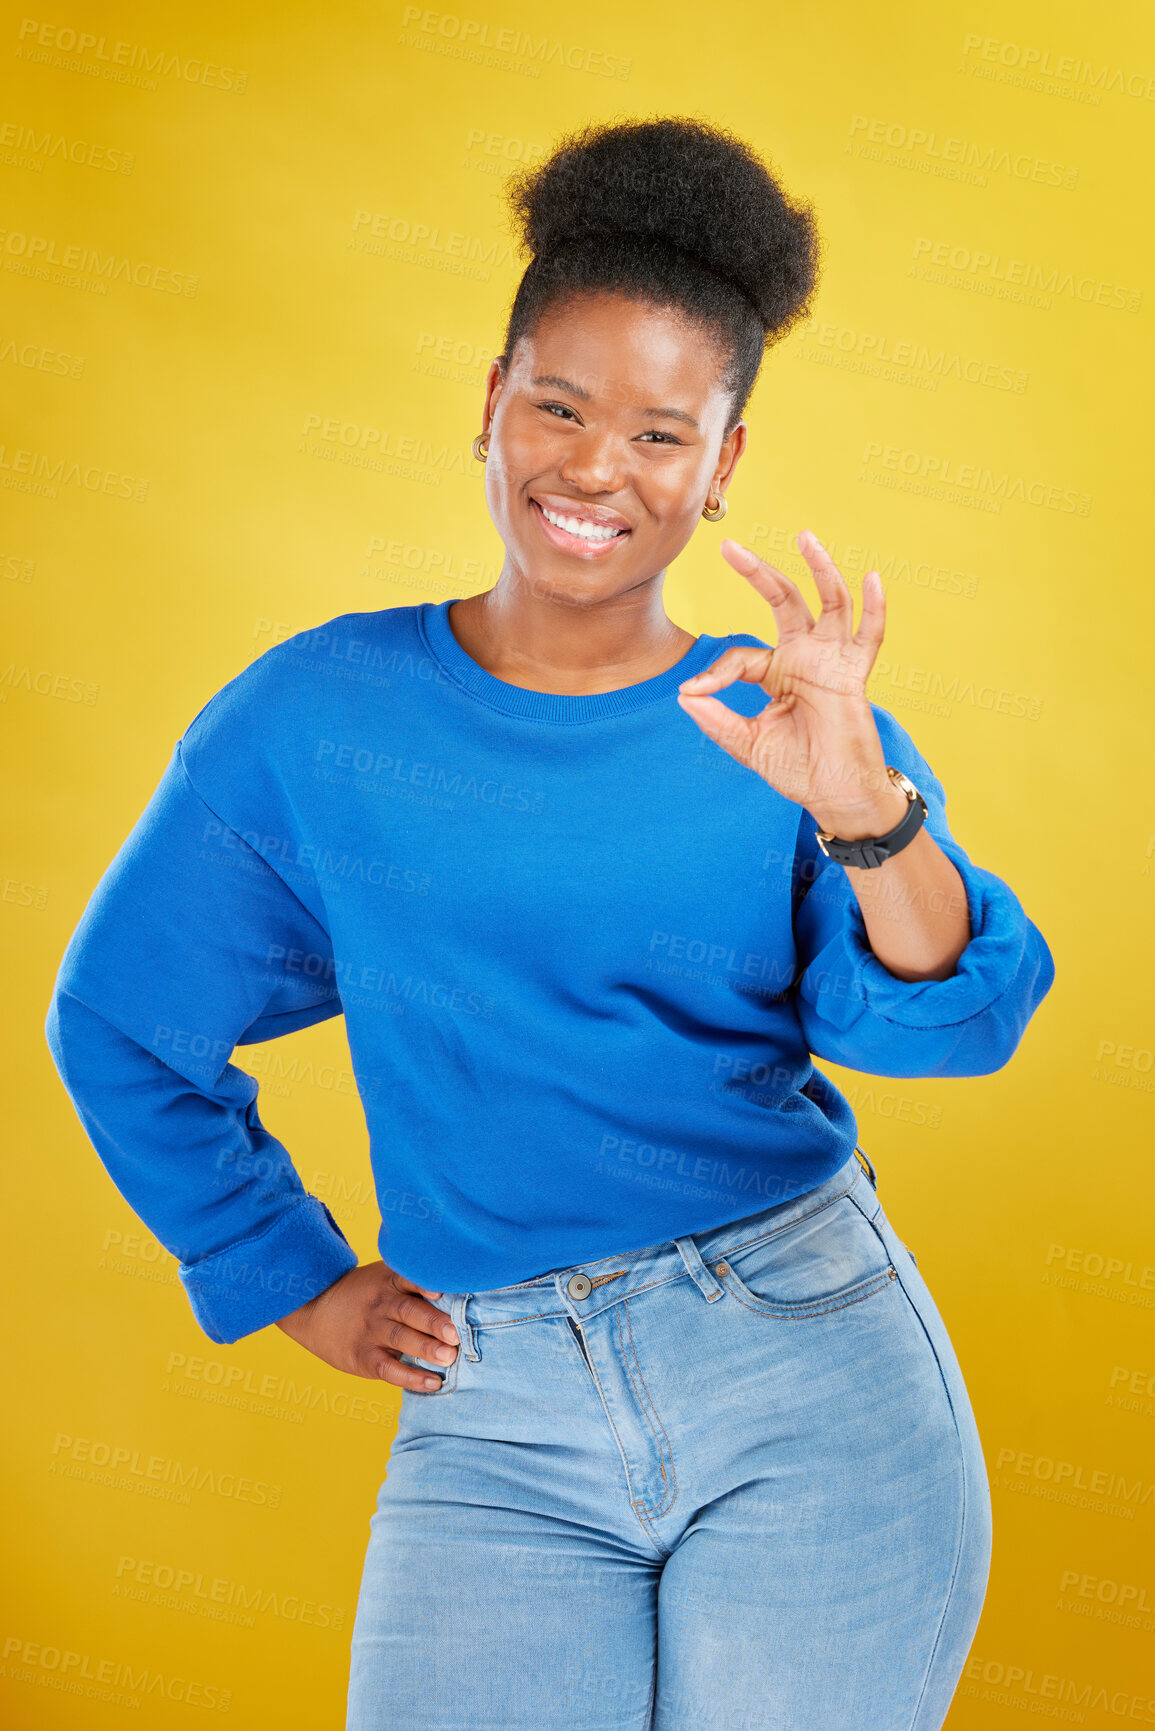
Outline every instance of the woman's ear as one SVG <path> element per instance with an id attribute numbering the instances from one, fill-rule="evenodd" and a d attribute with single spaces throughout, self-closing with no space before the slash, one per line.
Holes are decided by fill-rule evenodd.
<path id="1" fill-rule="evenodd" d="M 746 448 L 748 426 L 744 420 L 740 420 L 730 434 L 723 439 L 719 453 L 718 462 L 710 489 L 719 495 L 731 478 L 738 461 Z"/>
<path id="2" fill-rule="evenodd" d="M 489 432 L 494 413 L 504 387 L 505 377 L 505 356 L 496 356 L 491 362 L 487 373 L 485 395 L 483 410 L 483 431 Z"/>

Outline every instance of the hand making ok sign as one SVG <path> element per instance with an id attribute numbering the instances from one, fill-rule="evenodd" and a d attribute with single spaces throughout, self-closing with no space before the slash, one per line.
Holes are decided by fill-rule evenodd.
<path id="1" fill-rule="evenodd" d="M 816 621 L 796 584 L 734 539 L 723 539 L 721 550 L 731 565 L 770 603 L 777 630 L 777 647 L 737 646 L 727 649 L 709 669 L 681 683 L 677 699 L 706 735 L 786 797 L 806 807 L 822 829 L 849 840 L 886 833 L 900 821 L 907 807 L 906 795 L 887 777 L 885 757 L 865 687 L 884 635 L 885 605 L 880 577 L 874 570 L 864 578 L 861 619 L 857 631 L 853 630 L 853 600 L 847 584 L 816 537 L 808 531 L 798 537 L 798 546 L 813 576 L 822 606 Z M 739 715 L 710 694 L 737 680 L 759 684 L 772 700 L 754 719 Z"/>

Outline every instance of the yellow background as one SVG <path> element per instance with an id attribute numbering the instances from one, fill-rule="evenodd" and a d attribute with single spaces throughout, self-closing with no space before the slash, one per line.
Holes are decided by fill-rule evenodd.
<path id="1" fill-rule="evenodd" d="M 175 741 L 207 698 L 273 641 L 346 610 L 411 605 L 490 587 L 502 557 L 468 445 L 480 425 L 482 383 L 519 270 L 500 202 L 503 175 L 585 120 L 690 112 L 734 127 L 819 208 L 828 260 L 814 324 L 767 359 L 725 529 L 703 523 L 666 582 L 670 614 L 691 631 L 774 633 L 769 612 L 716 551 L 728 531 L 801 576 L 790 537 L 810 526 L 836 551 L 856 593 L 870 563 L 884 571 L 889 625 L 870 694 L 907 726 L 945 785 L 953 831 L 975 861 L 1009 880 L 1053 948 L 1058 980 L 1004 1072 L 970 1080 L 886 1082 L 828 1067 L 852 1101 L 889 1210 L 935 1291 L 967 1374 L 994 1483 L 997 1546 L 987 1606 L 950 1726 L 997 1726 L 1056 1707 L 1070 1723 L 1155 1722 L 1155 1395 L 1150 914 L 1155 846 L 1145 719 L 1152 619 L 1146 534 L 1155 37 L 1146 7 L 1025 4 L 553 7 L 508 0 L 483 13 L 435 13 L 397 4 L 136 6 L 77 0 L 76 9 L 9 17 L 0 36 L 2 486 L 0 720 L 8 741 L 0 921 L 13 961 L 7 1008 L 9 1195 L 4 1236 L 8 1526 L 0 1684 L 6 1727 L 183 1726 L 204 1713 L 311 1731 L 343 1726 L 347 1649 L 369 1516 L 390 1443 L 396 1393 L 328 1371 L 274 1328 L 219 1349 L 195 1325 L 174 1269 L 107 1180 L 54 1073 L 41 1029 L 59 956 L 97 881 L 155 787 Z M 377 1254 L 364 1129 L 340 1021 L 237 1055 L 262 1080 L 262 1113 L 367 1260 Z M 154 1688 L 137 1710 L 57 1686 L 65 1679 L 146 1670 Z M 155 1455 L 211 1469 L 215 1486 L 166 1502 L 140 1468 Z"/>

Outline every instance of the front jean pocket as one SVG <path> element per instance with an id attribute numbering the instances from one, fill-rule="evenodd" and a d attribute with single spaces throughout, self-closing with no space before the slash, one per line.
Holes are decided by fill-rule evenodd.
<path id="1" fill-rule="evenodd" d="M 456 1357 L 448 1365 L 415 1357 L 405 1353 L 398 1354 L 401 1362 L 425 1371 L 433 1372 L 441 1377 L 441 1386 L 437 1388 L 405 1388 L 403 1392 L 419 1397 L 437 1397 L 452 1393 L 456 1387 L 459 1367 L 463 1355 L 464 1347 L 459 1345 Z"/>
<path id="2" fill-rule="evenodd" d="M 897 1277 L 882 1239 L 849 1198 L 843 1196 L 747 1244 L 739 1239 L 727 1253 L 713 1256 L 707 1265 L 738 1301 L 764 1315 L 799 1319 L 822 1315 L 871 1296 Z"/>
<path id="3" fill-rule="evenodd" d="M 441 1379 L 441 1387 L 428 1389 L 423 1388 L 407 1389 L 403 1392 L 419 1397 L 436 1397 L 452 1393 L 456 1389 L 460 1365 L 465 1351 L 464 1342 L 459 1342 L 457 1353 L 454 1359 L 447 1365 L 439 1361 L 429 1360 L 404 1353 L 398 1355 L 401 1362 L 435 1374 Z M 443 1311 L 446 1316 L 452 1319 L 455 1294 L 439 1294 L 440 1302 L 436 1299 L 430 1301 L 436 1309 Z"/>

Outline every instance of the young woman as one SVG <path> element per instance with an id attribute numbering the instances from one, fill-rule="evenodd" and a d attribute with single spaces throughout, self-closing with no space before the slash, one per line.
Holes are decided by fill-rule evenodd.
<path id="1" fill-rule="evenodd" d="M 230 1343 L 272 1322 L 333 1367 L 402 1388 L 399 1426 L 371 1527 L 352 1642 L 349 1731 L 932 1731 L 946 1714 L 986 1591 L 991 1515 L 982 1455 L 958 1362 L 926 1286 L 882 1210 L 849 1105 L 811 1057 L 891 1077 L 986 1075 L 1007 1064 L 1055 974 L 1049 949 L 1008 885 L 970 860 L 947 826 L 943 788 L 899 722 L 864 696 L 885 623 L 879 576 L 866 577 L 857 629 L 849 588 L 812 534 L 798 539 L 818 592 L 817 618 L 796 584 L 730 539 L 721 551 L 766 602 L 776 645 L 746 634 L 693 637 L 663 612 L 663 575 L 703 518 L 718 521 L 748 437 L 742 415 L 766 348 L 807 306 L 816 273 L 816 229 L 745 143 L 700 121 L 676 118 L 587 129 L 511 187 L 531 258 L 488 380 L 476 452 L 507 559 L 493 589 L 464 599 L 340 615 L 269 650 L 213 697 L 187 727 L 147 808 L 98 886 L 64 956 L 46 1027 L 57 1068 L 116 1185 L 179 1263 L 196 1318 L 213 1341 Z M 229 1060 L 234 1049 L 343 1013 L 370 1132 L 384 1259 L 364 1266 L 257 1114 L 257 1083 Z"/>

